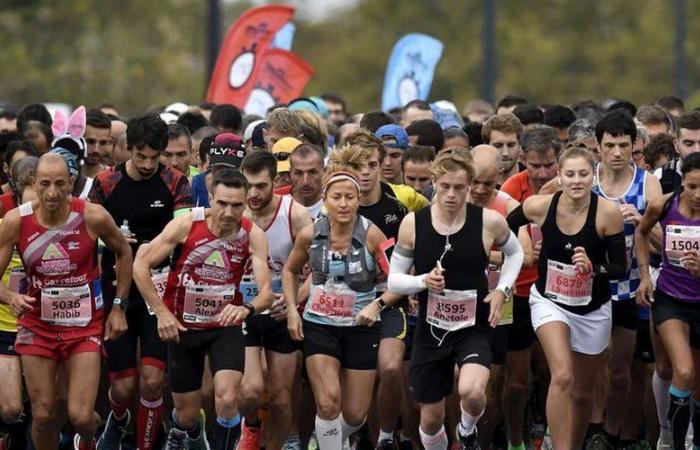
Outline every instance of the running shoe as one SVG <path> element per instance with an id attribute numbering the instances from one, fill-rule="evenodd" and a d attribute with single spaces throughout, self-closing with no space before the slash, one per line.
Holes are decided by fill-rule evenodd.
<path id="1" fill-rule="evenodd" d="M 188 439 L 187 434 L 185 431 L 178 429 L 174 427 L 170 429 L 165 443 L 164 450 L 187 450 Z"/>
<path id="2" fill-rule="evenodd" d="M 301 446 L 298 433 L 290 433 L 285 440 L 282 446 L 282 450 L 301 450 Z"/>
<path id="3" fill-rule="evenodd" d="M 260 450 L 261 428 L 259 427 L 246 426 L 245 419 L 242 424 L 241 431 L 241 436 L 238 443 L 236 450 Z"/>
<path id="4" fill-rule="evenodd" d="M 121 420 L 117 420 L 114 416 L 113 410 L 110 413 L 105 424 L 104 430 L 98 440 L 96 446 L 97 450 L 122 450 L 122 441 L 127 432 L 131 417 L 129 410 L 126 410 L 126 417 Z"/>
<path id="5" fill-rule="evenodd" d="M 377 450 L 396 450 L 397 448 L 393 440 L 387 439 L 385 439 L 378 443 L 377 447 Z"/>
<path id="6" fill-rule="evenodd" d="M 481 448 L 478 439 L 478 435 L 476 429 L 472 433 L 467 436 L 463 436 L 458 430 L 457 435 L 462 450 L 481 450 Z"/>

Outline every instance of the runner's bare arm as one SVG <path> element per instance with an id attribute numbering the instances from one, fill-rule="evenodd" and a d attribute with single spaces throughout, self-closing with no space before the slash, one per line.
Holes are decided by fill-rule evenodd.
<path id="1" fill-rule="evenodd" d="M 133 258 L 131 250 L 126 240 L 117 227 L 111 215 L 100 205 L 86 202 L 85 207 L 85 213 L 88 229 L 110 249 L 115 254 L 116 260 L 116 272 L 117 280 L 116 297 L 126 298 L 129 294 L 132 278 L 132 268 Z"/>
<path id="2" fill-rule="evenodd" d="M 534 263 L 533 243 L 528 230 L 527 226 L 521 226 L 517 233 L 518 241 L 520 242 L 523 252 L 523 259 L 522 268 L 530 268 Z M 512 198 L 508 200 L 506 207 L 507 212 L 509 213 L 518 207 L 521 203 Z M 503 261 L 501 252 L 501 260 L 498 265 L 502 265 Z"/>
<path id="3" fill-rule="evenodd" d="M 291 225 L 292 237 L 294 241 L 303 228 L 311 224 L 312 222 L 311 218 L 308 213 L 305 207 L 296 201 L 291 201 Z"/>
<path id="4" fill-rule="evenodd" d="M 483 222 L 484 244 L 490 249 L 492 245 L 498 246 L 503 253 L 504 259 L 497 287 L 487 295 L 483 302 L 490 304 L 490 310 L 489 321 L 492 327 L 496 326 L 500 318 L 502 304 L 508 297 L 507 293 L 512 289 L 522 266 L 523 258 L 523 251 L 519 241 L 510 229 L 505 219 L 497 212 L 490 210 L 484 210 Z"/>
<path id="5" fill-rule="evenodd" d="M 635 231 L 635 250 L 641 279 L 650 275 L 649 270 L 649 262 L 650 248 L 649 235 L 657 224 L 661 214 L 664 205 L 667 199 L 671 197 L 674 193 L 669 193 L 648 203 L 645 213 Z"/>
<path id="6" fill-rule="evenodd" d="M 656 226 L 666 202 L 674 193 L 669 193 L 653 200 L 647 204 L 646 210 L 635 230 L 635 250 L 640 278 L 640 284 L 635 298 L 638 304 L 650 307 L 653 302 L 653 286 L 651 278 L 649 262 L 650 258 L 650 244 L 649 235 Z"/>
<path id="7" fill-rule="evenodd" d="M 133 275 L 134 280 L 145 301 L 147 302 L 156 315 L 162 314 L 167 308 L 161 299 L 151 278 L 151 269 L 160 263 L 180 244 L 184 243 L 186 240 L 192 225 L 192 214 L 187 214 L 174 219 L 169 222 L 160 234 L 149 243 L 140 246 L 133 264 L 134 268 Z"/>
<path id="8" fill-rule="evenodd" d="M 256 284 L 258 287 L 258 295 L 249 303 L 255 308 L 256 312 L 266 311 L 272 304 L 274 297 L 271 282 L 271 273 L 267 263 L 268 257 L 268 249 L 267 238 L 263 230 L 257 226 L 253 224 L 250 233 L 250 250 L 252 262 L 253 272 Z"/>
<path id="9" fill-rule="evenodd" d="M 308 251 L 311 244 L 313 229 L 313 225 L 311 224 L 302 229 L 295 241 L 294 246 L 282 271 L 282 276 L 283 294 L 285 299 L 287 312 L 288 329 L 292 339 L 299 341 L 303 340 L 303 330 L 300 316 L 296 308 L 297 304 L 297 297 L 299 289 L 298 282 L 298 276 L 304 264 L 308 261 L 309 255 Z"/>
<path id="10" fill-rule="evenodd" d="M 6 215 L 0 224 L 0 265 L 1 273 L 5 272 L 11 259 L 14 248 L 19 239 L 20 225 L 20 218 L 18 209 L 15 209 Z M 7 288 L 3 283 L 0 283 L 0 302 L 10 305 L 15 315 L 20 316 L 24 313 L 32 309 L 32 304 L 35 300 L 31 297 L 14 293 Z"/>
<path id="11" fill-rule="evenodd" d="M 299 286 L 298 284 L 299 274 L 304 265 L 308 260 L 309 256 L 308 252 L 311 241 L 311 235 L 313 231 L 313 227 L 310 223 L 308 226 L 303 228 L 297 236 L 292 250 L 282 271 L 282 276 L 283 294 L 287 303 L 287 311 L 289 312 L 290 308 L 296 309 Z"/>
<path id="12" fill-rule="evenodd" d="M 645 180 L 645 196 L 647 203 L 647 205 L 663 196 L 660 180 L 650 173 L 647 173 Z M 651 245 L 650 250 L 658 253 L 661 248 L 662 242 L 662 236 L 663 236 L 660 224 L 655 225 L 649 234 L 649 240 Z"/>

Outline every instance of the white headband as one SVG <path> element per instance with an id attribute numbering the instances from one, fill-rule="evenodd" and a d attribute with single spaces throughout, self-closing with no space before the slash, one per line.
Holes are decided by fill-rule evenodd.
<path id="1" fill-rule="evenodd" d="M 346 173 L 341 172 L 336 174 L 335 174 L 328 179 L 325 184 L 323 190 L 324 195 L 330 185 L 335 182 L 340 181 L 351 181 L 357 189 L 359 193 L 360 187 L 358 182 L 355 178 L 350 175 Z"/>

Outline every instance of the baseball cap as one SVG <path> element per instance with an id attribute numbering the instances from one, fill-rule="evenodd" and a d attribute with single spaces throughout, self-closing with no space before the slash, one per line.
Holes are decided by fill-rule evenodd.
<path id="1" fill-rule="evenodd" d="M 250 123 L 246 128 L 244 132 L 243 140 L 244 144 L 248 142 L 253 137 L 253 133 L 257 125 L 266 123 L 265 122 L 265 120 L 261 119 L 260 120 L 256 120 Z"/>
<path id="2" fill-rule="evenodd" d="M 252 142 L 252 147 L 262 148 L 266 148 L 266 143 L 264 139 L 264 135 L 263 131 L 267 128 L 267 122 L 263 122 L 255 126 L 251 136 Z"/>
<path id="3" fill-rule="evenodd" d="M 227 166 L 239 169 L 241 165 L 242 161 L 245 156 L 245 151 L 241 137 L 231 132 L 226 132 L 215 135 L 209 147 L 208 153 L 209 167 L 222 166 Z"/>
<path id="4" fill-rule="evenodd" d="M 391 144 L 385 143 L 384 145 L 388 147 L 399 148 L 407 151 L 409 143 L 408 136 L 405 129 L 398 125 L 392 124 L 388 124 L 379 128 L 375 133 L 375 137 L 381 140 L 382 138 L 386 137 L 390 137 L 396 140 L 396 144 Z"/>
<path id="5" fill-rule="evenodd" d="M 302 144 L 302 141 L 292 137 L 285 137 L 276 142 L 272 148 L 272 153 L 277 159 L 277 172 L 290 172 L 290 165 L 289 156 L 296 147 Z"/>
<path id="6" fill-rule="evenodd" d="M 311 98 L 303 97 L 299 97 L 289 102 L 288 107 L 289 111 L 305 110 L 309 111 L 320 116 L 321 112 L 316 102 L 314 102 Z"/>
<path id="7" fill-rule="evenodd" d="M 59 155 L 64 158 L 68 166 L 70 175 L 72 177 L 77 177 L 80 173 L 77 161 L 74 154 L 69 150 L 62 147 L 55 147 L 50 151 Z"/>

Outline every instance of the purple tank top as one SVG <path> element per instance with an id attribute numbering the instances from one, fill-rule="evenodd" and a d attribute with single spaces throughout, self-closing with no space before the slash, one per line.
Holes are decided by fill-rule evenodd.
<path id="1" fill-rule="evenodd" d="M 663 247 L 661 271 L 657 283 L 657 288 L 664 293 L 681 301 L 690 302 L 700 302 L 700 280 L 694 276 L 686 269 L 681 266 L 678 260 L 685 248 L 696 250 L 700 239 L 700 219 L 692 220 L 683 216 L 679 210 L 679 202 L 680 194 L 675 194 L 671 200 L 671 204 L 666 214 L 660 221 L 663 232 Z"/>

